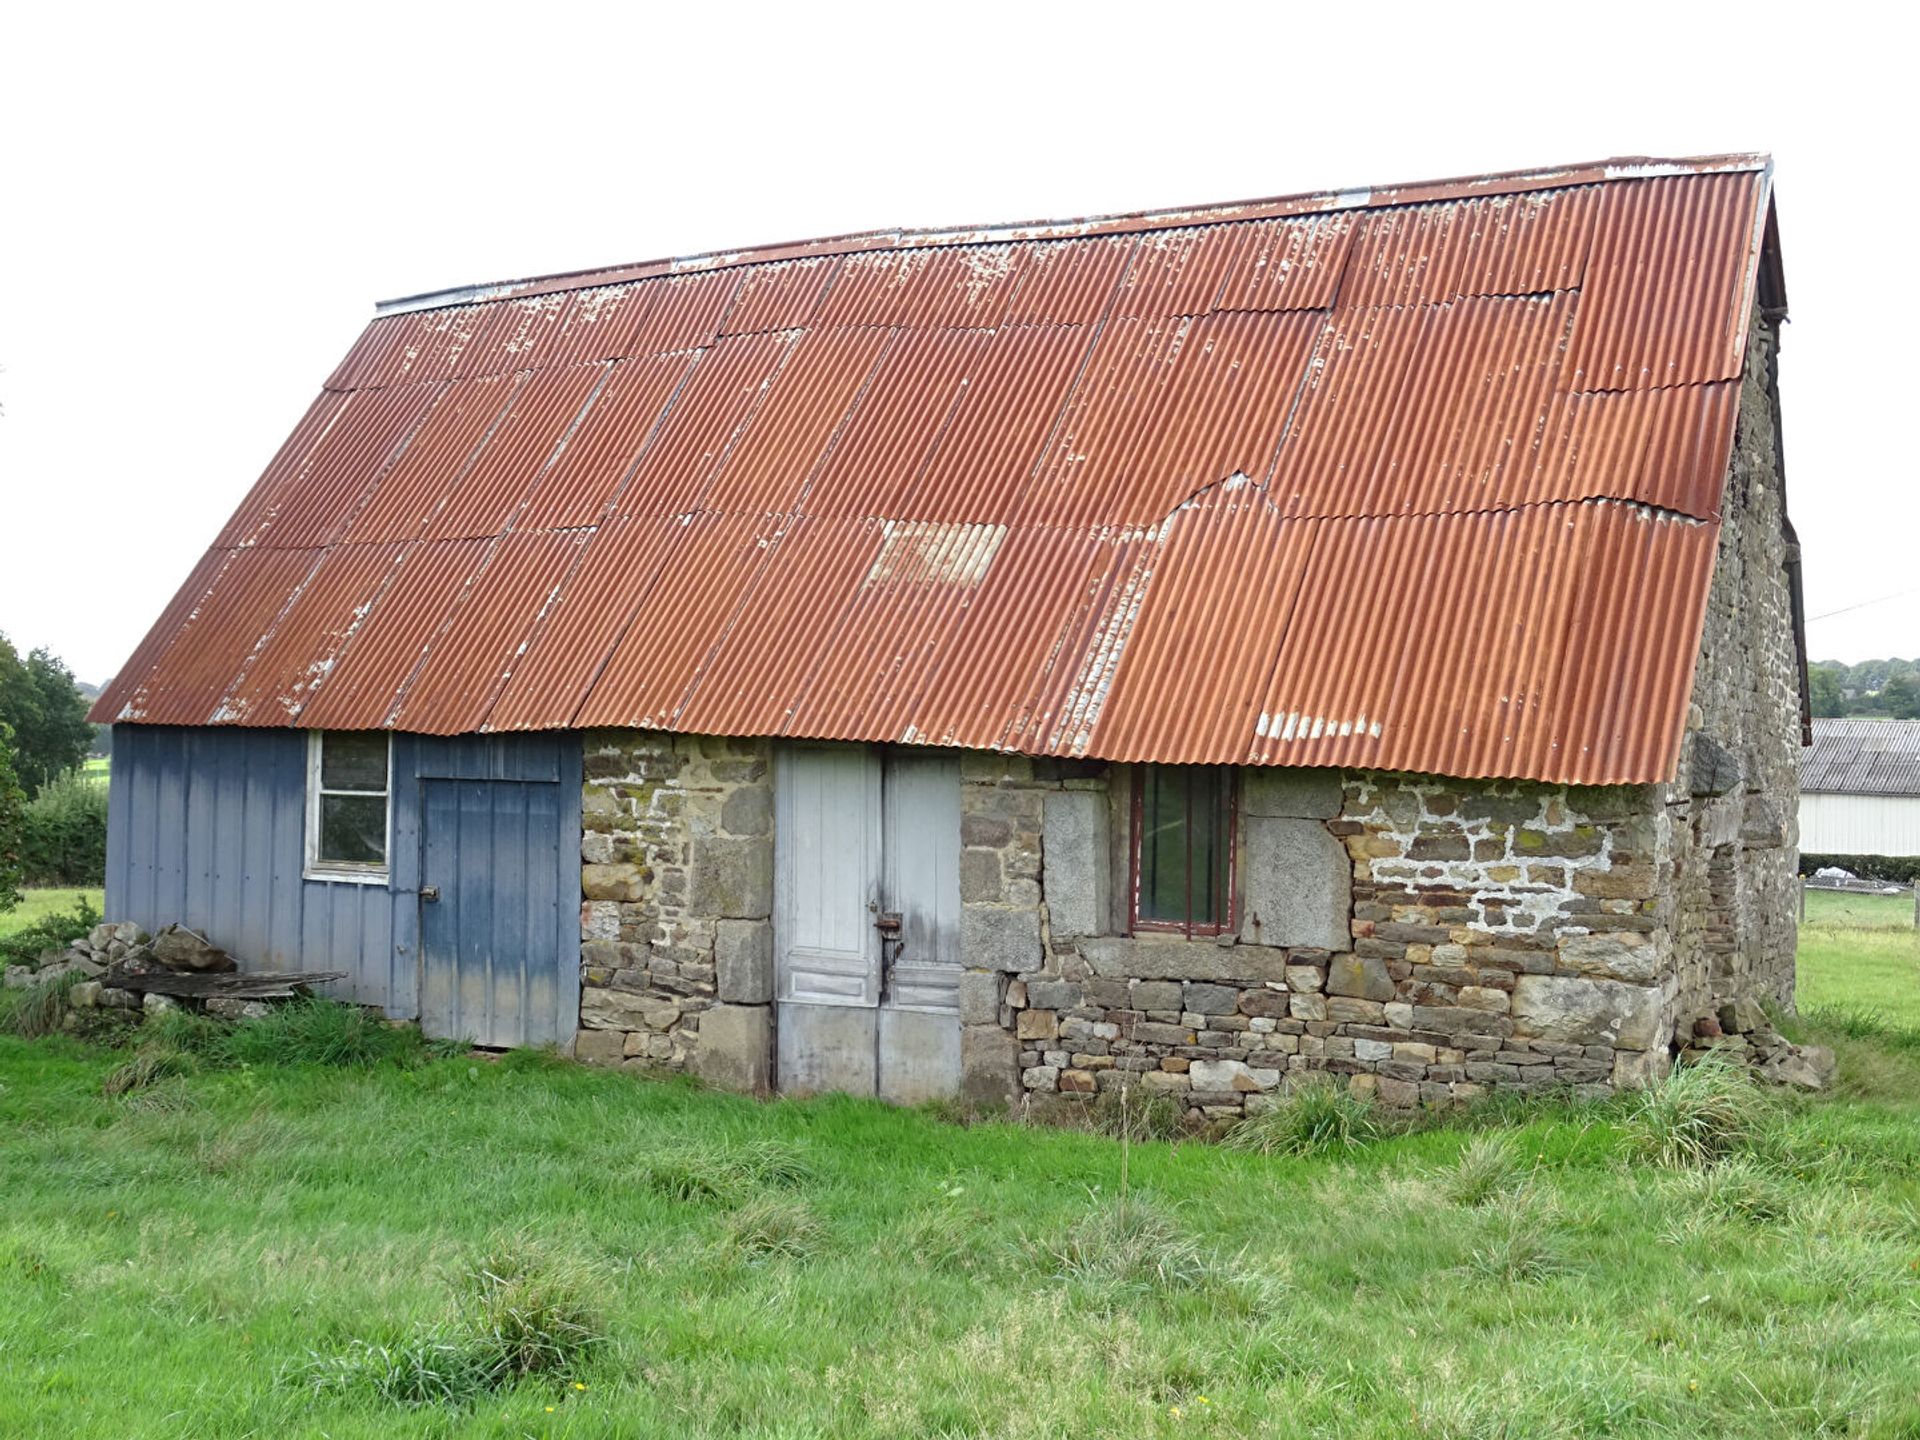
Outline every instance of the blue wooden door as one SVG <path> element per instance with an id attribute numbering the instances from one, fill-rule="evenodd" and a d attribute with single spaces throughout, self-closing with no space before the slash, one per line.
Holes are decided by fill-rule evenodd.
<path id="1" fill-rule="evenodd" d="M 424 779 L 421 888 L 421 1023 L 426 1033 L 499 1048 L 564 1043 L 572 1039 L 571 1007 L 565 1003 L 577 967 L 560 954 L 560 906 L 577 904 L 577 897 L 560 895 L 554 847 L 560 841 L 560 787 L 557 783 L 487 779 Z"/>

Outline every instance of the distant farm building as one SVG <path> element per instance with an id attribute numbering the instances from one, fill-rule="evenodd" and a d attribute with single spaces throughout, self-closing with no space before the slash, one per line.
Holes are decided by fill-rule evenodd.
<path id="1" fill-rule="evenodd" d="M 1814 719 L 1813 746 L 1802 755 L 1799 847 L 1805 854 L 1829 856 L 1920 857 L 1920 720 L 1857 718 Z"/>
<path id="2" fill-rule="evenodd" d="M 250 965 L 347 971 L 338 993 L 491 1045 L 551 1043 L 591 1063 L 692 1071 L 738 1088 L 1045 1101 L 1136 1086 L 1213 1119 L 1257 1108 L 1291 1076 L 1323 1072 L 1395 1106 L 1468 1099 L 1490 1088 L 1606 1090 L 1656 1078 L 1716 1005 L 1793 994 L 1796 768 L 1806 710 L 1798 564 L 1778 446 L 1777 352 L 1786 303 L 1765 157 L 1621 162 L 1049 224 L 867 234 L 441 292 L 383 305 L 95 709 L 115 730 L 107 905 L 114 919 L 187 923 Z M 236 349 L 265 342 L 228 308 Z"/>

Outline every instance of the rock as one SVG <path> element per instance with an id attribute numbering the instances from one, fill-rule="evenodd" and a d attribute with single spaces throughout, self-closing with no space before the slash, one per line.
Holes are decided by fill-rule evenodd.
<path id="1" fill-rule="evenodd" d="M 230 1020 L 246 1020 L 266 1018 L 272 1014 L 273 1007 L 265 1001 L 228 996 L 214 996 L 207 999 L 205 1006 L 207 1015 Z"/>
<path id="2" fill-rule="evenodd" d="M 1511 1012 L 1516 1033 L 1530 1037 L 1586 1045 L 1601 1045 L 1616 1049 L 1647 1050 L 1661 1042 L 1662 1001 L 1659 989 L 1629 985 L 1613 980 L 1542 975 L 1521 975 L 1515 982 Z"/>
<path id="3" fill-rule="evenodd" d="M 1822 1046 L 1789 1046 L 1787 1052 L 1761 1068 L 1760 1075 L 1772 1082 L 1810 1091 L 1824 1090 L 1831 1083 L 1836 1064 L 1832 1051 Z"/>
<path id="4" fill-rule="evenodd" d="M 141 997 L 141 1007 L 149 1016 L 178 1011 L 182 1008 L 179 1002 L 172 997 L 149 991 Z"/>
<path id="5" fill-rule="evenodd" d="M 771 1087 L 773 1031 L 771 1006 L 719 1005 L 711 1007 L 700 1018 L 699 1045 L 695 1053 L 693 1070 L 700 1079 L 719 1088 L 748 1094 L 765 1094 Z"/>
<path id="6" fill-rule="evenodd" d="M 967 967 L 1019 974 L 1039 969 L 1043 960 L 1039 911 L 1027 909 L 1005 909 L 964 905 L 961 920 L 962 952 Z"/>
<path id="7" fill-rule="evenodd" d="M 30 967 L 23 965 L 14 965 L 5 967 L 3 982 L 3 988 L 12 989 L 24 988 L 32 984 L 35 971 Z"/>
<path id="8" fill-rule="evenodd" d="M 628 864 L 587 864 L 582 867 L 582 893 L 587 900 L 630 902 L 640 900 L 645 894 L 645 878 L 639 866 Z"/>
<path id="9" fill-rule="evenodd" d="M 714 949 L 719 1000 L 729 1003 L 762 1004 L 772 1000 L 774 984 L 772 927 L 762 921 L 722 920 L 717 923 Z"/>
<path id="10" fill-rule="evenodd" d="M 1273 1089 L 1279 1082 L 1278 1070 L 1257 1070 L 1240 1061 L 1228 1060 L 1223 1061 L 1193 1060 L 1187 1073 L 1191 1089 L 1201 1092 L 1216 1093 L 1234 1092 L 1245 1093 L 1258 1093 Z"/>
<path id="11" fill-rule="evenodd" d="M 1740 996 L 1721 1005 L 1717 1011 L 1717 1018 L 1723 1034 L 1744 1034 L 1767 1028 L 1767 1020 L 1763 1008 L 1749 996 Z"/>
<path id="12" fill-rule="evenodd" d="M 1654 941 L 1650 936 L 1632 932 L 1610 932 L 1563 936 L 1559 944 L 1559 958 L 1563 966 L 1580 972 L 1628 982 L 1645 983 L 1659 978 L 1667 969 L 1668 959 L 1665 945 Z"/>
<path id="13" fill-rule="evenodd" d="M 94 926 L 88 933 L 84 942 L 91 950 L 105 950 L 118 936 L 118 925 L 111 923 L 104 923 Z"/>
<path id="14" fill-rule="evenodd" d="M 1385 961 L 1378 957 L 1346 952 L 1331 956 L 1329 963 L 1325 988 L 1328 995 L 1350 997 L 1376 1002 L 1385 1002 L 1395 998 L 1396 986 L 1387 971 Z"/>
<path id="15" fill-rule="evenodd" d="M 1693 1033 L 1697 1038 L 1716 1038 L 1722 1036 L 1724 1032 L 1717 1018 L 1711 1015 L 1705 1015 L 1700 1017 L 1694 1022 Z"/>
<path id="16" fill-rule="evenodd" d="M 69 1006 L 77 1008 L 93 1008 L 99 1006 L 105 988 L 99 981 L 87 981 L 71 986 L 67 996 Z"/>
<path id="17" fill-rule="evenodd" d="M 154 938 L 149 948 L 153 959 L 165 968 L 179 972 L 204 973 L 229 972 L 238 969 L 232 958 L 197 933 L 176 925 L 163 928 Z"/>
<path id="18" fill-rule="evenodd" d="M 135 922 L 125 921 L 112 927 L 116 939 L 129 947 L 146 945 L 151 938 L 145 930 Z"/>

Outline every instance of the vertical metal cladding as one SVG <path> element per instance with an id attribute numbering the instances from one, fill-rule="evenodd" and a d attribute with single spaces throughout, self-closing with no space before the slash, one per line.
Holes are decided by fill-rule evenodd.
<path id="1" fill-rule="evenodd" d="M 1331 764 L 1582 781 L 1659 779 L 1671 767 L 1712 559 L 1769 193 L 1763 162 L 1741 158 L 1609 166 L 1002 231 L 859 237 L 468 292 L 374 319 L 95 711 L 150 723 L 383 727 L 434 733 L 618 725 L 977 746 L 1143 760 Z"/>

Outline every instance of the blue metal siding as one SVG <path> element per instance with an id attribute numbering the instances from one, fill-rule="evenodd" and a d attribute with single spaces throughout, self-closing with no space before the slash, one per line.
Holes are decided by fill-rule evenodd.
<path id="1" fill-rule="evenodd" d="M 423 794 L 428 779 L 552 781 L 555 798 L 522 840 L 525 895 L 510 868 L 492 875 L 502 905 L 524 905 L 543 916 L 561 977 L 577 975 L 581 751 L 576 735 L 453 737 L 393 736 L 391 876 L 385 885 L 304 879 L 307 735 L 292 730 L 115 726 L 108 834 L 107 914 L 151 927 L 177 921 L 204 933 L 251 969 L 341 969 L 349 974 L 333 993 L 407 1019 L 419 1014 L 418 902 Z M 577 984 L 561 984 L 554 1018 L 540 1017 L 535 1028 L 569 1041 L 577 1015 Z"/>

